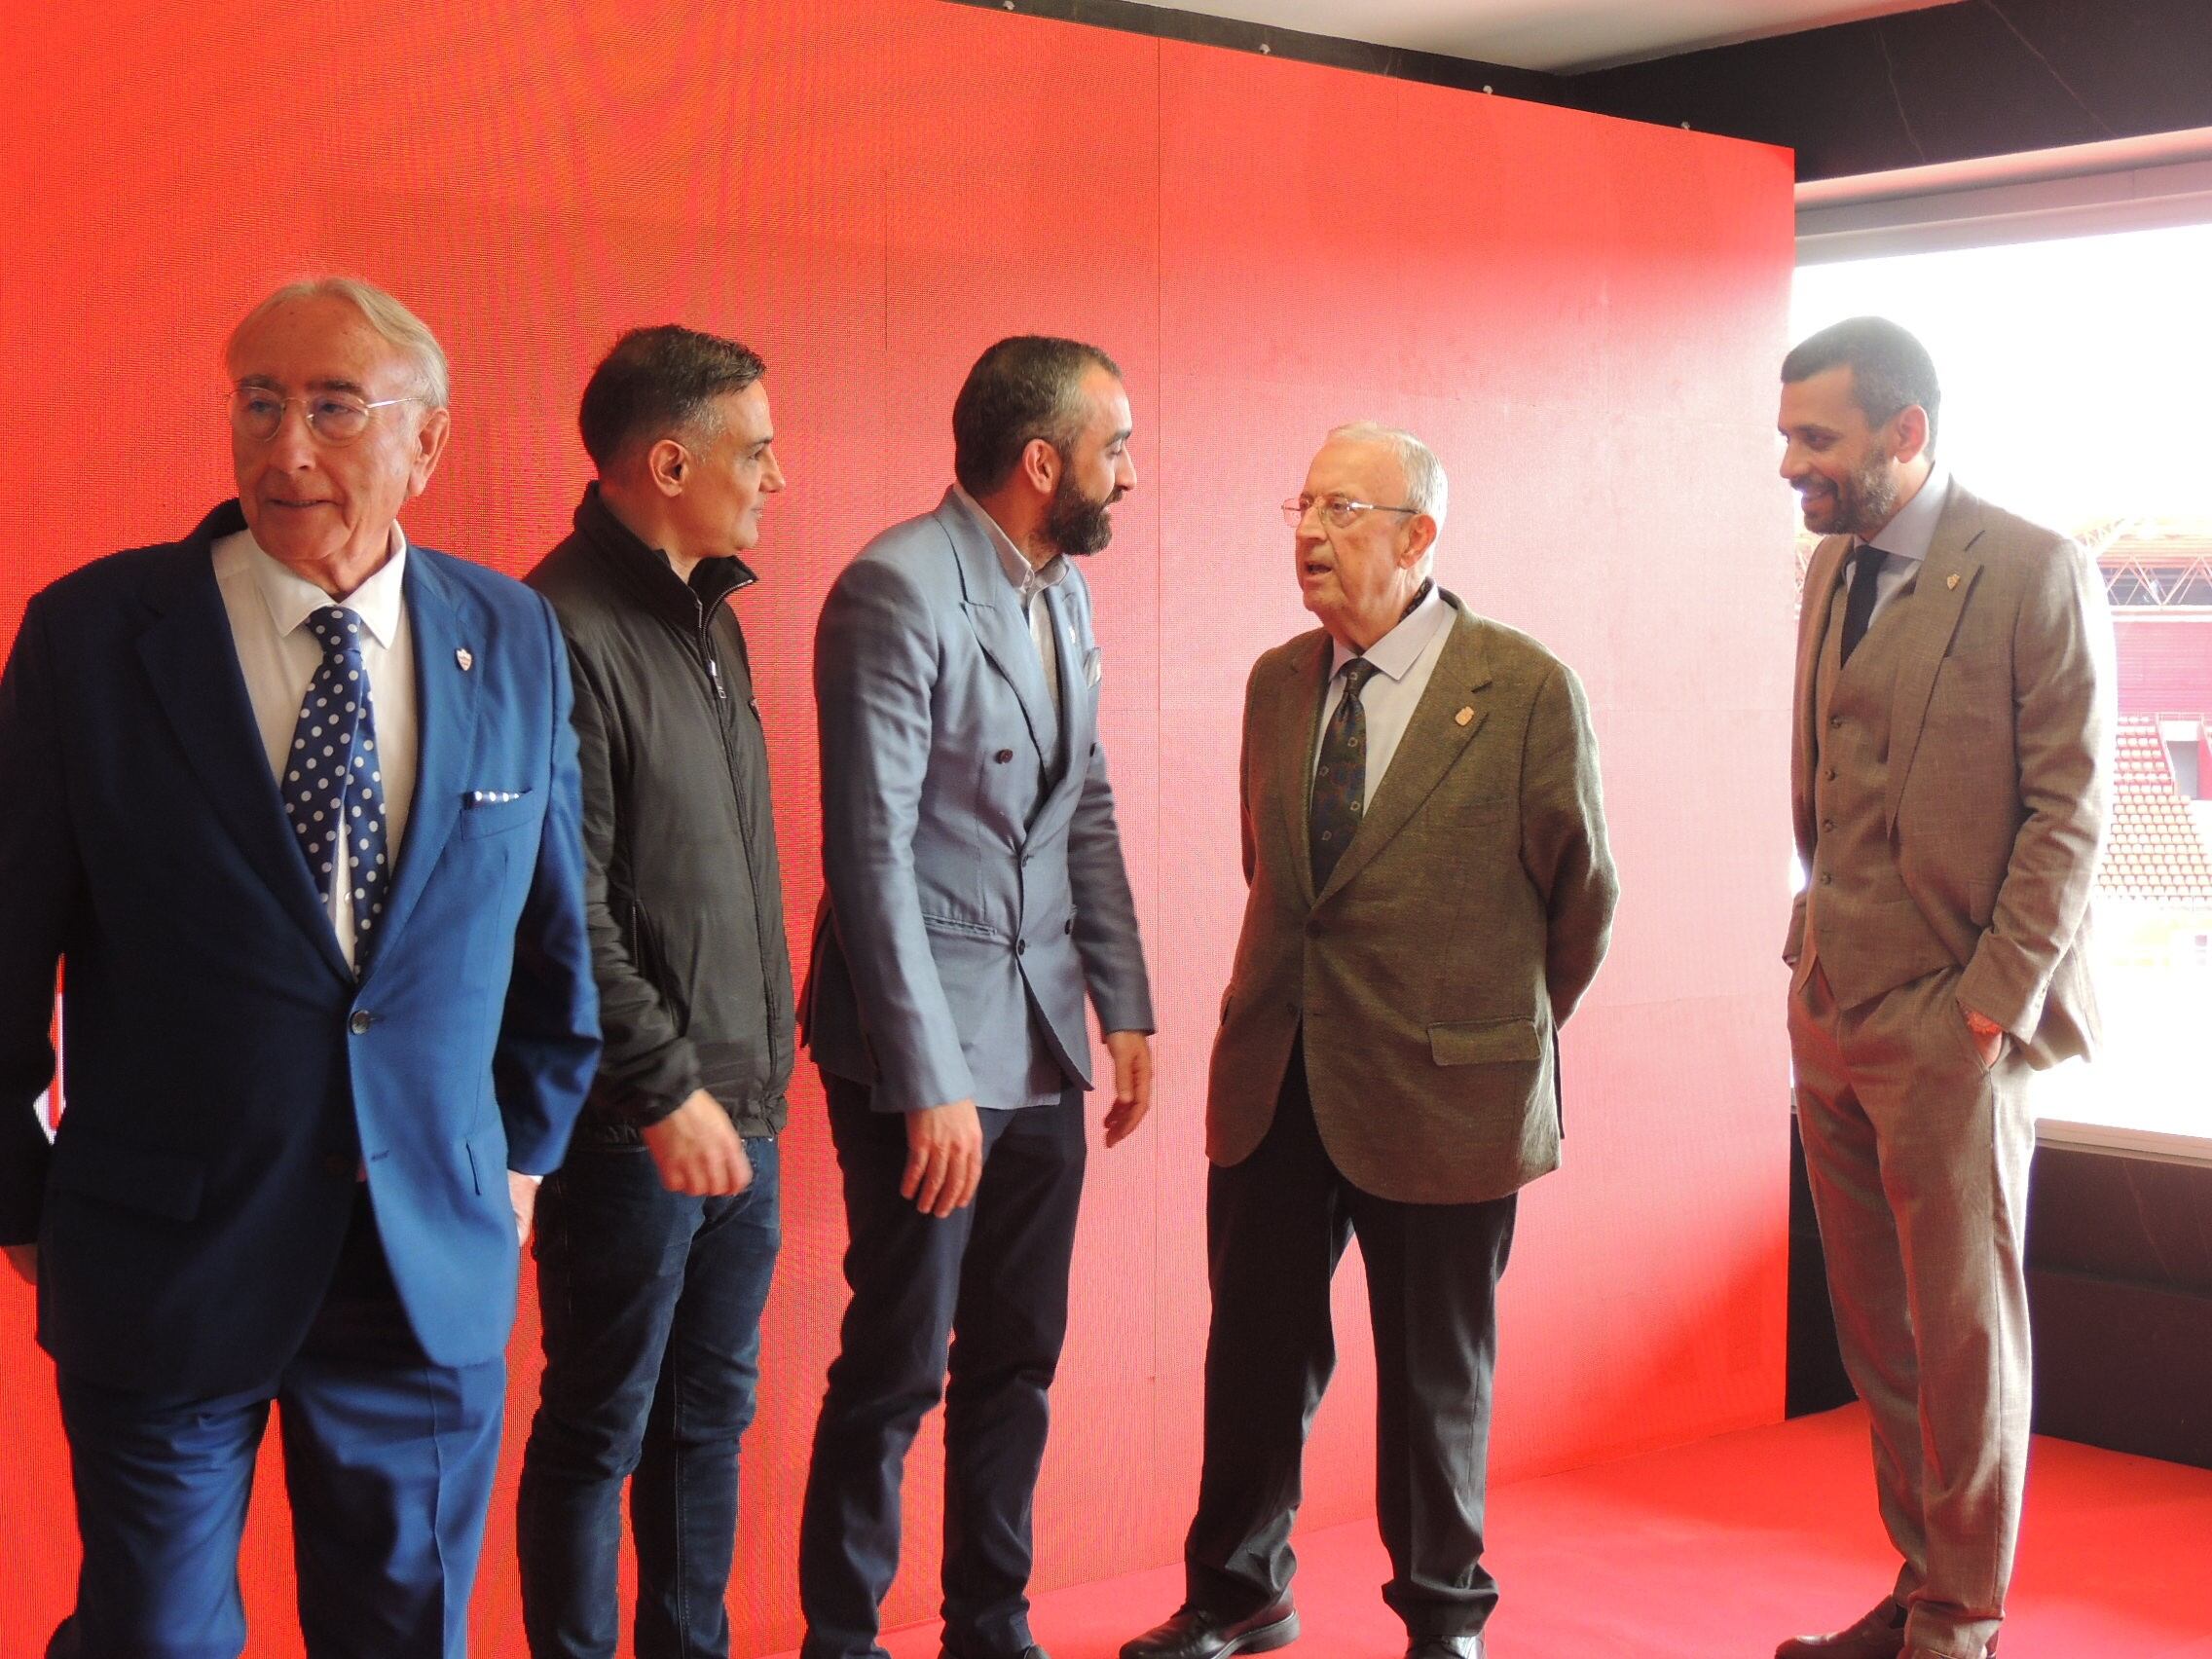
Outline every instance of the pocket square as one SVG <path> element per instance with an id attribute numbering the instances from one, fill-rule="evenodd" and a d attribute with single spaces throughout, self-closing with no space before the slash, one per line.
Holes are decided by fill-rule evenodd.
<path id="1" fill-rule="evenodd" d="M 529 791 L 472 790 L 463 796 L 463 807 L 471 807 L 508 803 L 522 798 Z"/>

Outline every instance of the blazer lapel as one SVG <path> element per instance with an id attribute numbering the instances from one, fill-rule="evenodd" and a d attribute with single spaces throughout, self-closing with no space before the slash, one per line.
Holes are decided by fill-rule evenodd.
<path id="1" fill-rule="evenodd" d="M 1055 646 L 1055 663 L 1059 693 L 1059 714 L 1046 710 L 1065 741 L 1058 786 L 1063 789 L 1072 782 L 1079 792 L 1095 729 L 1092 699 L 1084 677 L 1084 656 L 1088 647 L 1080 642 L 1073 624 L 1073 607 L 1064 581 L 1060 588 L 1046 590 L 1039 599 L 1047 608 Z"/>
<path id="2" fill-rule="evenodd" d="M 984 656 L 1014 692 L 1041 764 L 1050 764 L 1057 723 L 1028 620 L 1023 615 L 985 527 L 949 492 L 938 511 L 956 554 L 963 585 L 964 605 Z"/>
<path id="3" fill-rule="evenodd" d="M 1907 633 L 1901 645 L 1901 660 L 1893 693 L 1886 800 L 1886 825 L 1894 830 L 1904 785 L 1919 742 L 1936 679 L 1982 567 L 1970 552 L 1984 531 L 1978 499 L 1954 485 L 1915 584 L 1913 596 L 1904 617 Z"/>
<path id="4" fill-rule="evenodd" d="M 370 970 L 390 956 L 392 937 L 403 932 L 456 824 L 473 752 L 479 675 L 461 669 L 457 653 L 466 646 L 481 651 L 484 641 L 471 638 L 452 589 L 420 548 L 410 555 L 405 575 L 405 596 L 415 650 L 419 742 L 417 778 L 382 936 L 369 959 Z"/>
<path id="5" fill-rule="evenodd" d="M 1452 631 L 1386 772 L 1370 793 L 1370 808 L 1316 901 L 1325 899 L 1356 874 L 1414 817 L 1487 720 L 1488 711 L 1481 695 L 1493 682 L 1482 655 L 1477 625 L 1448 595 L 1455 609 Z M 1473 711 L 1463 724 L 1456 717 L 1463 708 Z"/>
<path id="6" fill-rule="evenodd" d="M 1795 669 L 1794 711 L 1791 756 L 1792 803 L 1799 848 L 1811 845 L 1811 795 L 1816 748 L 1818 668 L 1843 564 L 1854 544 L 1851 536 L 1826 536 L 1819 543 L 1808 568 L 1800 605 L 1800 629 Z"/>
<path id="7" fill-rule="evenodd" d="M 164 715 L 176 731 L 217 815 L 260 877 L 336 973 L 350 981 L 352 976 L 301 852 L 273 777 L 232 637 L 229 615 L 212 573 L 212 539 L 203 527 L 182 578 L 156 602 L 163 615 L 138 641 L 138 649 Z"/>
<path id="8" fill-rule="evenodd" d="M 1310 833 L 1310 793 L 1322 700 L 1333 653 L 1329 635 L 1316 632 L 1303 652 L 1294 655 L 1277 679 L 1272 695 L 1275 717 L 1274 765 L 1299 889 L 1308 904 L 1312 903 Z"/>

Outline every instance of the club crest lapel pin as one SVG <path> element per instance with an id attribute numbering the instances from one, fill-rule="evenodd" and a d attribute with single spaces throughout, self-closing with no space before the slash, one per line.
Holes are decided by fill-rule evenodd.
<path id="1" fill-rule="evenodd" d="M 1471 706 L 1463 706 L 1454 717 L 1456 724 L 1463 727 L 1469 724 L 1473 718 L 1473 711 Z"/>
<path id="2" fill-rule="evenodd" d="M 475 659 L 470 649 L 465 646 L 458 647 L 455 653 L 455 659 L 460 669 L 465 673 L 471 670 Z"/>
<path id="3" fill-rule="evenodd" d="M 1956 588 L 1959 584 L 1959 573 L 1954 570 L 1950 574 L 1943 578 L 1943 585 L 1948 588 Z"/>

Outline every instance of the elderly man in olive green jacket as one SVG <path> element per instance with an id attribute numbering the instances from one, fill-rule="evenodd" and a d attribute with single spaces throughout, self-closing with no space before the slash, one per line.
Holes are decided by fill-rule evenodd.
<path id="1" fill-rule="evenodd" d="M 1329 1281 L 1346 1243 L 1356 1233 L 1369 1276 L 1378 1370 L 1379 1524 L 1394 1568 L 1383 1597 L 1406 1624 L 1413 1659 L 1477 1659 L 1498 1588 L 1481 1559 L 1496 1289 L 1509 1250 L 1518 1189 L 1560 1161 L 1557 1032 L 1591 983 L 1605 950 L 1616 897 L 1588 711 L 1576 677 L 1531 638 L 1474 615 L 1429 576 L 1447 499 L 1442 466 L 1411 433 L 1358 424 L 1332 432 L 1285 514 L 1295 528 L 1295 574 L 1320 627 L 1262 655 L 1248 682 L 1240 777 L 1247 909 L 1213 1054 L 1208 1107 L 1210 1323 L 1200 1496 L 1186 1546 L 1187 1603 L 1169 1621 L 1124 1646 L 1124 1659 L 1214 1659 L 1279 1648 L 1298 1635 L 1288 1543 L 1305 1431 L 1333 1366 Z"/>

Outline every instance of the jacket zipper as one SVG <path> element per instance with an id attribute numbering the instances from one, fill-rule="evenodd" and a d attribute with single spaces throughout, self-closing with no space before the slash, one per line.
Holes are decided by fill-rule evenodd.
<path id="1" fill-rule="evenodd" d="M 698 645 L 718 706 L 717 717 L 735 811 L 753 891 L 763 1007 L 763 1035 L 769 1071 L 772 1075 L 778 1061 L 774 1047 L 776 1020 L 769 988 L 771 956 L 763 925 L 763 906 L 760 902 L 760 870 L 746 812 L 745 796 L 734 748 L 734 734 L 727 725 L 729 698 L 712 641 L 712 613 L 694 591 L 692 596 L 699 622 Z"/>

